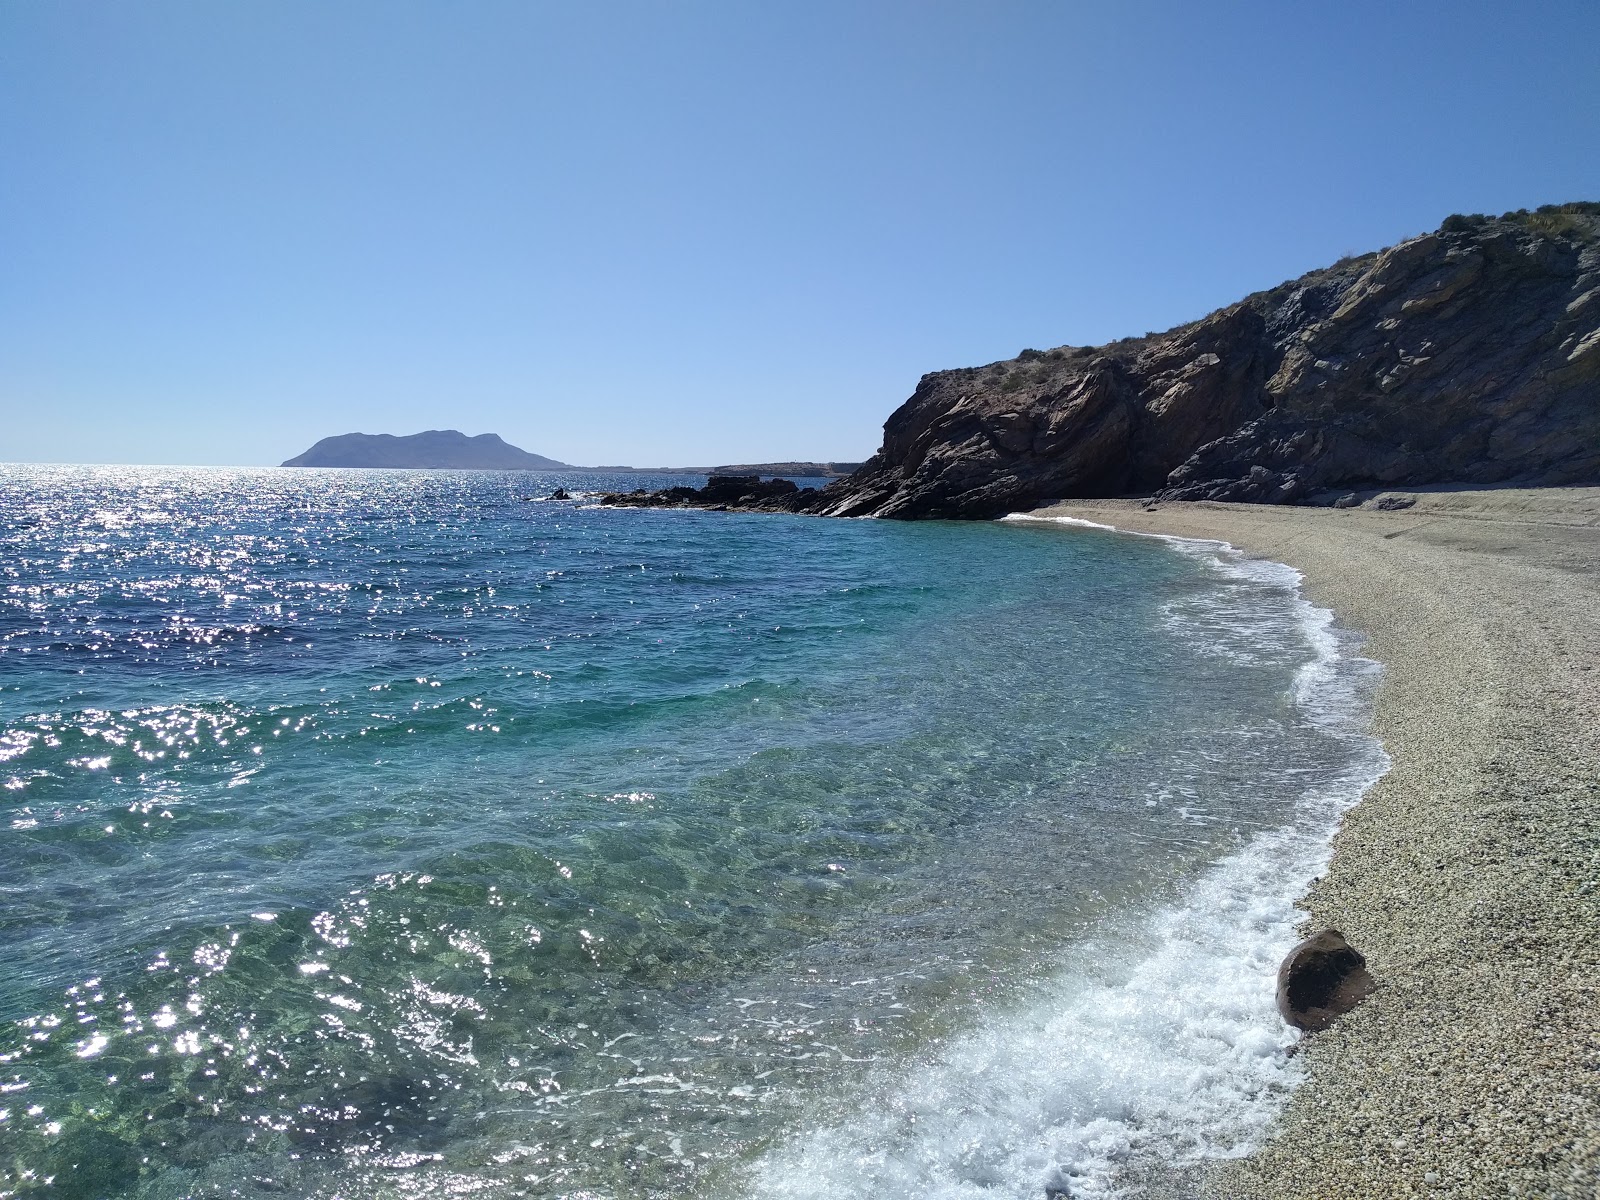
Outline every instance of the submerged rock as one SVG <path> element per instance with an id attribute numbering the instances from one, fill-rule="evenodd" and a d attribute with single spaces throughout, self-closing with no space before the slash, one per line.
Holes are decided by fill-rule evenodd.
<path id="1" fill-rule="evenodd" d="M 1277 1005 L 1286 1022 L 1295 1027 L 1310 1032 L 1324 1029 L 1338 1017 L 1351 1010 L 1372 991 L 1374 983 L 1366 969 L 1364 957 L 1348 943 L 1339 931 L 1329 929 L 1298 943 L 1287 955 L 1279 969 L 1277 985 Z"/>

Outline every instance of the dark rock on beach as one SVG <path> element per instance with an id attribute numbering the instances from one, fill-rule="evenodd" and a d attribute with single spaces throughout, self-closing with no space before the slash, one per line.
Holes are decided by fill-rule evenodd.
<path id="1" fill-rule="evenodd" d="M 1410 496 L 1384 496 L 1377 499 L 1374 505 L 1376 509 L 1383 511 L 1396 511 L 1406 509 L 1414 506 L 1416 502 L 1415 498 Z"/>
<path id="2" fill-rule="evenodd" d="M 1309 1032 L 1324 1029 L 1338 1017 L 1351 1010 L 1372 991 L 1373 981 L 1366 969 L 1364 957 L 1350 945 L 1338 930 L 1325 930 L 1301 942 L 1290 951 L 1280 967 L 1277 984 L 1277 1005 L 1286 1022 L 1295 1027 Z"/>

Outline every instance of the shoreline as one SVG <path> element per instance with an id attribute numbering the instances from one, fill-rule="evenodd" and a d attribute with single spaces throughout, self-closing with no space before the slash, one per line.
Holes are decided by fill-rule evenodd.
<path id="1" fill-rule="evenodd" d="M 1303 574 L 1302 593 L 1368 639 L 1363 653 L 1385 665 L 1371 724 L 1393 763 L 1339 826 L 1330 868 L 1301 901 L 1307 929 L 1337 927 L 1366 955 L 1379 990 L 1354 1012 L 1302 1044 L 1309 1075 L 1256 1155 L 1209 1168 L 1203 1194 L 1230 1200 L 1322 1200 L 1342 1196 L 1593 1197 L 1600 1189 L 1600 870 L 1600 488 L 1416 490 L 1412 506 L 1392 511 L 1126 500 L 1060 502 L 1026 515 L 1097 522 L 1126 532 L 1224 540 L 1248 555 L 1287 563 Z"/>

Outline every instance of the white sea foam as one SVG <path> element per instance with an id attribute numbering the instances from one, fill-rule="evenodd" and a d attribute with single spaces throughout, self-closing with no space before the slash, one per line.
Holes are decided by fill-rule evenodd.
<path id="1" fill-rule="evenodd" d="M 1140 1195 L 1143 1182 L 1185 1180 L 1207 1160 L 1249 1154 L 1303 1075 L 1287 1052 L 1296 1037 L 1274 1010 L 1274 978 L 1278 962 L 1297 938 L 1295 900 L 1326 865 L 1337 820 L 1389 765 L 1381 747 L 1361 729 L 1362 698 L 1377 666 L 1350 654 L 1355 639 L 1335 629 L 1332 614 L 1299 596 L 1300 574 L 1287 566 L 1248 559 L 1226 543 L 1166 537 L 1176 550 L 1199 557 L 1233 585 L 1194 608 L 1166 614 L 1188 632 L 1232 642 L 1293 632 L 1312 653 L 1293 681 L 1293 700 L 1306 718 L 1348 743 L 1344 768 L 1308 783 L 1287 826 L 1256 834 L 1242 849 L 1212 865 L 1175 904 L 1127 921 L 1069 952 L 1056 975 L 1020 1000 L 947 1039 L 912 1066 L 878 1076 L 844 1118 L 802 1131 L 758 1162 L 746 1183 L 752 1196 L 816 1200 L 866 1196 L 926 1200 L 1038 1199 L 1054 1186 L 1081 1200 Z"/>
<path id="2" fill-rule="evenodd" d="M 1309 645 L 1314 655 L 1297 673 L 1293 691 L 1294 701 L 1317 724 L 1358 735 L 1351 713 L 1364 677 L 1377 670 L 1376 664 L 1346 654 L 1331 611 L 1313 604 L 1299 593 L 1304 574 L 1287 564 L 1249 557 L 1226 541 L 1120 529 L 1115 526 L 1073 517 L 1014 513 L 1000 519 L 1009 522 L 1037 522 L 1090 528 L 1161 541 L 1189 557 L 1199 559 L 1223 579 L 1239 585 L 1238 591 L 1205 594 L 1164 606 L 1163 614 L 1177 631 L 1227 657 L 1253 661 L 1252 647 L 1260 647 L 1264 637 L 1276 640 L 1288 633 Z M 1286 599 L 1288 607 L 1262 608 L 1262 593 L 1270 592 Z"/>
<path id="3" fill-rule="evenodd" d="M 1000 517 L 1001 521 L 1013 522 L 1036 521 L 1116 531 L 1116 526 L 1079 518 L 1060 516 L 1036 516 L 1032 514 L 1018 513 Z"/>

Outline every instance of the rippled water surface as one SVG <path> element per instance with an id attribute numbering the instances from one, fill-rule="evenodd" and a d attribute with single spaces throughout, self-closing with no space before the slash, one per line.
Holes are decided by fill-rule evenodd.
<path id="1" fill-rule="evenodd" d="M 1106 1080 L 1072 1083 L 1052 1112 L 918 1135 L 907 1088 L 926 1097 L 986 1067 L 961 1058 L 975 1038 L 1036 1046 L 1041 995 L 1057 1014 L 1099 985 L 1125 996 L 1155 955 L 1205 938 L 1160 924 L 1317 802 L 1342 804 L 1367 750 L 1306 691 L 1307 669 L 1332 661 L 1290 580 L 1241 569 L 1217 552 L 1043 525 L 873 522 L 593 507 L 538 497 L 620 481 L 507 473 L 0 467 L 0 900 L 0 1196 L 354 1196 L 1036 1195 L 1052 1172 L 1083 1172 L 1083 1194 L 1116 1194 L 1125 1159 L 1060 1131 L 1107 1118 L 1154 1129 Z M 1227 1053 L 1272 1067 L 1241 1104 L 1293 1082 L 1252 998 Z M 988 1166 L 951 1143 L 992 1138 L 1052 1146 L 1043 1156 Z M 897 1126 L 845 1145 L 835 1125 L 848 1112 L 896 1114 Z M 922 1126 L 998 1103 L 959 1089 Z M 878 1162 L 871 1179 L 817 1170 L 807 1145 L 838 1163 Z M 1281 941 L 1279 910 L 1252 921 Z"/>

